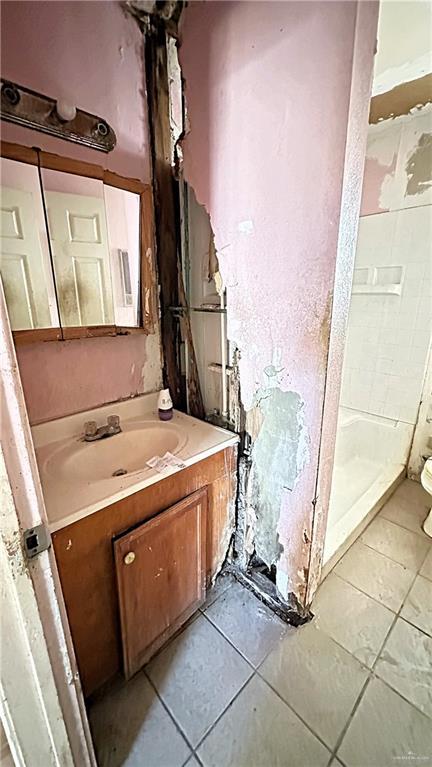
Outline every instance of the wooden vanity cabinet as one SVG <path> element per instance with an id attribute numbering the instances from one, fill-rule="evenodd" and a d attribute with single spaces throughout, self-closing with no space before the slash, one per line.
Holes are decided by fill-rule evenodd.
<path id="1" fill-rule="evenodd" d="M 206 589 L 205 566 L 205 544 L 207 501 L 207 488 L 194 493 L 165 511 L 114 541 L 114 553 L 118 591 L 125 678 L 130 678 L 198 608 L 205 600 Z"/>
<path id="2" fill-rule="evenodd" d="M 53 533 L 52 537 L 61 584 L 84 694 L 88 696 L 120 670 L 130 676 L 170 635 L 189 617 L 205 596 L 200 589 L 204 580 L 208 583 L 220 567 L 225 557 L 234 525 L 234 509 L 236 486 L 236 446 L 232 446 L 156 483 Z M 134 578 L 123 573 L 124 581 L 120 583 L 120 601 L 116 571 L 116 558 L 129 553 L 123 549 L 125 533 L 135 536 L 142 546 L 152 538 L 156 542 L 159 535 L 166 540 L 159 554 L 162 568 L 166 568 L 167 577 L 159 594 L 154 571 L 155 561 L 147 560 L 148 572 Z M 180 569 L 176 570 L 174 553 L 180 557 L 184 589 L 176 591 L 174 583 Z M 139 531 L 147 520 L 151 520 L 148 535 L 140 538 Z M 172 605 L 166 601 L 171 588 Z M 149 595 L 149 603 L 143 600 L 143 592 Z M 189 548 L 183 546 L 185 537 L 189 539 Z M 136 604 L 131 611 L 129 600 Z M 196 496 L 197 491 L 204 491 L 204 495 Z M 178 514 L 178 524 L 172 520 Z"/>

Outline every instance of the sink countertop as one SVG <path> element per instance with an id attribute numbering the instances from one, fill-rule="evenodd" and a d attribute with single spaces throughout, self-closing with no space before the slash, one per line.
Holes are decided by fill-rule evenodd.
<path id="1" fill-rule="evenodd" d="M 171 421 L 159 421 L 157 411 L 157 393 L 137 397 L 34 426 L 32 432 L 43 490 L 50 531 L 54 532 L 163 479 L 183 469 L 179 467 L 171 467 L 162 473 L 145 465 L 150 457 L 170 452 L 188 467 L 238 442 L 236 434 L 176 411 Z M 102 425 L 110 414 L 120 415 L 122 433 L 96 442 L 87 443 L 82 440 L 85 421 L 96 420 L 98 425 Z M 111 469 L 127 468 L 127 474 L 113 477 Z"/>

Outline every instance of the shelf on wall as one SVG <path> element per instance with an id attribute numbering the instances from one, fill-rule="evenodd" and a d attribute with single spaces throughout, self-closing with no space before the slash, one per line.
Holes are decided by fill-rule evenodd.
<path id="1" fill-rule="evenodd" d="M 392 294 L 401 295 L 402 288 L 402 284 L 376 285 L 372 285 L 367 284 L 363 285 L 353 285 L 352 292 L 354 294 Z"/>
<path id="2" fill-rule="evenodd" d="M 401 295 L 404 275 L 404 268 L 401 266 L 392 266 L 367 267 L 359 267 L 354 269 L 352 292 L 353 294 L 384 295 Z"/>

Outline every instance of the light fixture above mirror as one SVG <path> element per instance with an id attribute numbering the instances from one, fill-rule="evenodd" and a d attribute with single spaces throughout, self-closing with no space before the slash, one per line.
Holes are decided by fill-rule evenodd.
<path id="1" fill-rule="evenodd" d="M 112 151 L 116 144 L 116 135 L 111 126 L 102 118 L 77 108 L 73 103 L 61 96 L 57 100 L 36 92 L 12 82 L 1 79 L 1 119 L 101 151 L 106 152 Z"/>

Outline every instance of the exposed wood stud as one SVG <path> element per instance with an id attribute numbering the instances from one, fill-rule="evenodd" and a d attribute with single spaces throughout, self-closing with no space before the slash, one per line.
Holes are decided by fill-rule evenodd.
<path id="1" fill-rule="evenodd" d="M 155 211 L 157 258 L 160 287 L 161 311 L 161 330 L 164 361 L 164 385 L 170 389 L 175 408 L 185 409 L 185 393 L 180 371 L 180 334 L 178 322 L 169 310 L 169 306 L 179 304 L 179 293 L 177 263 L 178 259 L 177 249 L 179 226 L 179 196 L 178 183 L 173 174 L 170 162 L 171 142 L 169 116 L 169 93 L 167 67 L 166 35 L 164 22 L 157 18 L 153 18 L 147 29 L 145 51 L 150 133 L 153 167 L 153 183 Z"/>

